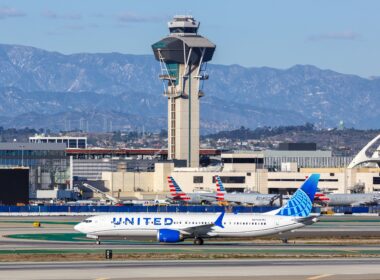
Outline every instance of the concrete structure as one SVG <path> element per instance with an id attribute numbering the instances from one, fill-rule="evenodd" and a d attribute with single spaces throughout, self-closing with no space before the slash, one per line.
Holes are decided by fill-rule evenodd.
<path id="1" fill-rule="evenodd" d="M 374 144 L 380 140 L 380 134 L 379 134 L 366 145 L 357 155 L 352 161 L 349 165 L 348 168 L 352 168 L 356 167 L 360 165 L 367 164 L 374 166 L 380 167 L 380 144 L 377 148 L 373 154 L 372 157 L 367 156 L 367 154 L 369 150 Z"/>
<path id="2" fill-rule="evenodd" d="M 337 168 L 346 167 L 351 161 L 353 157 L 333 157 L 331 151 L 324 151 L 320 150 L 310 151 L 300 151 L 290 150 L 286 151 L 282 150 L 265 150 L 261 151 L 236 151 L 228 153 L 223 153 L 221 157 L 225 169 L 231 169 L 230 163 L 234 163 L 234 169 L 239 168 L 240 164 L 245 169 L 249 163 L 255 164 L 255 168 L 265 168 L 271 171 L 286 171 L 282 168 L 288 169 L 289 164 L 292 163 L 292 170 L 295 170 L 299 168 L 309 168 L 332 167 Z M 253 169 L 253 166 L 249 167 Z"/>
<path id="3" fill-rule="evenodd" d="M 152 45 L 152 48 L 156 59 L 160 62 L 162 71 L 160 78 L 168 83 L 165 86 L 164 94 L 168 99 L 168 159 L 185 160 L 188 167 L 198 167 L 199 163 L 199 116 L 200 112 L 199 105 L 199 100 L 204 94 L 201 90 L 201 81 L 208 79 L 208 75 L 204 72 L 204 64 L 211 60 L 216 46 L 207 39 L 198 34 L 199 23 L 192 16 L 175 16 L 173 20 L 168 23 L 170 35 Z"/>
<path id="4" fill-rule="evenodd" d="M 66 189 L 60 189 L 54 188 L 56 189 L 48 190 L 37 190 L 36 193 L 36 197 L 41 200 L 49 200 L 53 199 L 66 200 L 70 200 L 74 198 L 73 195 L 75 194 L 71 191 Z"/>
<path id="5" fill-rule="evenodd" d="M 342 159 L 331 156 L 331 152 L 325 151 L 298 151 L 298 155 L 292 153 L 296 151 L 261 151 L 257 152 L 226 153 L 221 155 L 223 165 L 204 168 L 175 168 L 173 162 L 160 162 L 155 164 L 155 169 L 150 172 L 102 172 L 102 178 L 105 182 L 105 186 L 115 195 L 126 196 L 147 197 L 157 194 L 165 194 L 169 192 L 166 177 L 172 175 L 185 192 L 204 191 L 215 191 L 215 183 L 214 176 L 219 174 L 228 192 L 253 191 L 263 193 L 291 193 L 312 173 L 321 173 L 321 178 L 319 186 L 324 191 L 336 193 L 349 193 L 358 185 L 363 186 L 365 192 L 380 191 L 380 168 L 370 168 L 350 169 L 338 164 L 350 162 L 349 158 Z M 279 160 L 280 168 L 276 170 L 266 168 L 265 162 L 270 161 L 272 157 Z M 326 167 L 327 163 L 337 163 L 338 167 Z"/>
<path id="6" fill-rule="evenodd" d="M 89 148 L 87 149 L 67 149 L 66 151 L 67 155 L 71 156 L 75 159 L 91 159 L 114 158 L 122 158 L 126 159 L 131 158 L 137 158 L 141 159 L 150 158 L 158 158 L 162 160 L 166 160 L 168 153 L 166 149 L 115 149 L 93 148 Z M 221 151 L 217 149 L 202 149 L 198 151 L 200 156 L 220 156 Z"/>
<path id="7" fill-rule="evenodd" d="M 36 135 L 32 137 L 29 137 L 29 142 L 32 143 L 63 143 L 65 144 L 67 148 L 76 149 L 86 149 L 87 147 L 87 137 L 83 137 L 63 136 L 50 136 L 40 135 Z"/>
<path id="8" fill-rule="evenodd" d="M 100 159 L 73 159 L 73 171 L 74 181 L 83 180 L 101 180 L 102 172 L 113 172 L 117 171 L 118 160 L 115 160 L 111 158 L 104 158 Z"/>
<path id="9" fill-rule="evenodd" d="M 108 189 L 109 194 L 116 198 L 125 197 L 129 197 L 133 196 L 137 198 L 142 198 L 142 194 L 148 195 L 162 194 L 168 192 L 167 179 L 166 179 L 171 173 L 174 168 L 174 164 L 170 161 L 165 163 L 155 163 L 154 172 L 142 171 L 144 172 L 136 171 L 128 172 L 124 171 L 110 172 L 102 172 L 102 178 L 105 188 Z"/>

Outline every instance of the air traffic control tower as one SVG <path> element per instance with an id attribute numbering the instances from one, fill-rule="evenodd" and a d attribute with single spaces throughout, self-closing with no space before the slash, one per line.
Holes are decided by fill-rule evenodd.
<path id="1" fill-rule="evenodd" d="M 209 78 L 206 72 L 206 63 L 211 60 L 216 47 L 213 43 L 198 34 L 199 23 L 191 16 L 176 16 L 168 23 L 170 34 L 152 46 L 155 57 L 160 63 L 161 67 L 161 74 L 159 77 L 164 81 L 164 94 L 168 99 L 168 159 L 186 160 L 188 167 L 199 167 L 199 118 L 200 113 L 199 100 L 204 94 L 202 90 L 203 81 Z"/>

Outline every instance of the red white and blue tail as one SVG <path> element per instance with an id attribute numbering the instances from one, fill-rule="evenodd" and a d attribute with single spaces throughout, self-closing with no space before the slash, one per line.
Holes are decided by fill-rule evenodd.
<path id="1" fill-rule="evenodd" d="M 215 177 L 216 187 L 216 197 L 217 201 L 224 201 L 224 196 L 226 192 L 226 191 L 223 185 L 222 181 L 219 176 L 220 175 L 216 175 Z"/>
<path id="2" fill-rule="evenodd" d="M 167 179 L 168 179 L 170 194 L 171 192 L 172 199 L 177 200 L 186 201 L 190 199 L 181 189 L 177 183 L 172 176 L 168 176 Z"/>

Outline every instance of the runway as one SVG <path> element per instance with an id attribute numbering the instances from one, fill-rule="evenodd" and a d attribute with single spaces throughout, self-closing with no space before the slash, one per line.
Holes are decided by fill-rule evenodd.
<path id="1" fill-rule="evenodd" d="M 105 241 L 100 245 L 95 245 L 94 241 L 86 239 L 83 235 L 74 232 L 73 225 L 84 218 L 72 217 L 0 217 L 0 279 L 146 279 L 205 279 L 209 280 L 240 279 L 258 279 L 267 280 L 276 278 L 281 280 L 300 279 L 314 280 L 319 279 L 337 280 L 344 279 L 380 279 L 380 217 L 344 217 L 322 217 L 322 221 L 314 225 L 293 232 L 287 244 L 282 243 L 281 239 L 286 235 L 265 239 L 233 240 L 207 240 L 204 246 L 194 246 L 191 241 L 175 244 L 159 244 L 155 241 L 127 240 Z M 104 261 L 105 249 L 113 250 L 113 259 Z M 32 223 L 37 220 L 42 223 L 42 227 L 34 228 Z M 347 242 L 342 236 L 349 238 Z M 76 262 L 66 262 L 71 259 Z"/>
<path id="2" fill-rule="evenodd" d="M 282 280 L 299 279 L 306 279 L 310 280 L 323 279 L 333 280 L 344 279 L 380 279 L 380 259 L 339 259 L 325 260 L 289 259 L 279 260 L 275 259 L 255 260 L 250 259 L 246 260 L 215 260 L 189 261 L 183 260 L 167 261 L 129 261 L 117 262 L 111 261 L 103 262 L 85 262 L 75 263 L 71 262 L 59 263 L 41 263 L 37 264 L 27 263 L 0 263 L 0 279 L 115 279 L 206 279 L 210 280 L 215 279 L 278 279 Z"/>
<path id="3" fill-rule="evenodd" d="M 114 249 L 114 255 L 147 254 L 166 255 L 174 253 L 181 254 L 195 254 L 202 257 L 226 254 L 233 256 L 243 255 L 247 257 L 268 256 L 278 255 L 283 256 L 363 256 L 380 256 L 380 217 L 322 217 L 320 222 L 314 225 L 303 228 L 292 233 L 282 235 L 269 239 L 229 240 L 207 240 L 203 246 L 194 246 L 191 240 L 175 244 L 159 244 L 154 240 L 149 241 L 133 240 L 103 241 L 101 245 L 95 245 L 93 240 L 86 239 L 84 235 L 75 232 L 72 227 L 83 218 L 79 217 L 39 217 L 39 221 L 43 224 L 41 228 L 34 228 L 32 225 L 37 217 L 0 217 L 0 256 L 6 254 L 34 254 L 38 253 L 55 254 L 64 253 L 69 254 L 103 254 L 105 249 Z M 343 239 L 330 239 L 341 235 L 357 239 L 358 244 L 345 243 Z M 374 242 L 362 240 L 366 236 L 376 237 Z M 281 239 L 290 238 L 288 244 L 283 244 Z M 315 240 L 315 236 L 319 236 L 319 240 Z"/>

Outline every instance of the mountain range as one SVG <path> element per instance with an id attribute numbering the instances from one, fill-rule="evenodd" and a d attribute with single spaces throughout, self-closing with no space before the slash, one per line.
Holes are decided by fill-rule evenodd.
<path id="1" fill-rule="evenodd" d="M 67 55 L 26 46 L 0 44 L 0 127 L 19 127 L 47 128 L 54 130 L 87 129 L 93 131 L 139 129 L 158 131 L 166 128 L 167 99 L 162 96 L 163 86 L 158 77 L 160 71 L 159 64 L 152 55 L 134 55 L 115 53 L 81 53 Z M 318 127 L 336 127 L 341 120 L 346 127 L 365 128 L 379 128 L 380 78 L 364 78 L 357 76 L 338 73 L 331 70 L 323 70 L 311 65 L 296 65 L 288 69 L 277 69 L 266 67 L 248 68 L 237 65 L 223 65 L 209 64 L 207 69 L 210 79 L 205 82 L 203 88 L 205 95 L 201 100 L 201 125 L 203 133 L 232 129 L 241 126 L 249 127 L 291 125 L 313 123 Z"/>

